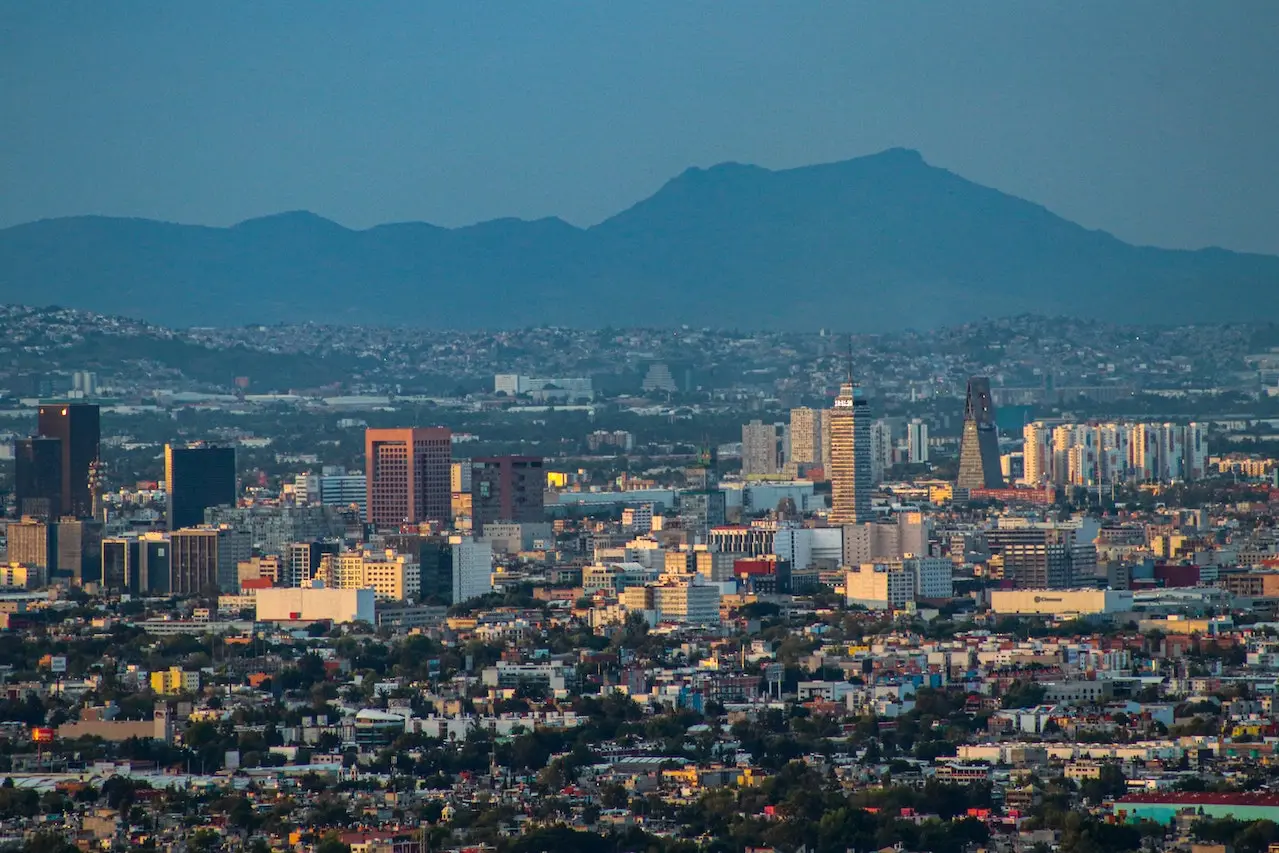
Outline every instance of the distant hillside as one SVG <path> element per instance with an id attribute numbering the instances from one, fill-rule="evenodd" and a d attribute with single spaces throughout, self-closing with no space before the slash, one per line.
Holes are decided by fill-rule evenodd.
<path id="1" fill-rule="evenodd" d="M 405 222 L 355 232 L 307 212 L 283 213 L 220 229 L 135 219 L 83 217 L 41 221 L 0 230 L 0 301 L 52 304 L 132 316 L 170 325 L 221 325 L 263 322 L 395 323 L 458 328 L 556 323 L 575 326 L 700 324 L 719 327 L 872 330 L 924 326 L 1026 312 L 1139 322 L 1236 321 L 1274 315 L 1279 308 L 1279 258 L 1217 250 L 1177 251 L 1131 246 L 1103 232 L 1089 231 L 1040 207 L 930 166 L 916 152 L 896 149 L 850 161 L 779 171 L 735 164 L 688 170 L 633 207 L 587 230 L 557 220 L 497 220 L 457 229 Z"/>

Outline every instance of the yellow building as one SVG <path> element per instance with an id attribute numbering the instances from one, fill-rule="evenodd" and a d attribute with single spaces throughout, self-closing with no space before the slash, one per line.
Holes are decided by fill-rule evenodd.
<path id="1" fill-rule="evenodd" d="M 178 667 L 172 667 L 168 670 L 150 673 L 150 682 L 152 690 L 156 693 L 162 695 L 170 695 L 182 693 L 194 693 L 200 690 L 200 677 L 198 672 L 187 672 Z"/>

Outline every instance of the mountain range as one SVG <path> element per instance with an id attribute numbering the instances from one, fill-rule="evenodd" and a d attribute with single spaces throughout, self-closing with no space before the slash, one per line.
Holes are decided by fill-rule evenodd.
<path id="1" fill-rule="evenodd" d="M 462 328 L 527 326 L 692 325 L 722 328 L 831 329 L 868 332 L 1029 313 L 1154 323 L 1226 322 L 1274 316 L 1279 308 L 1279 258 L 1213 249 L 1187 251 L 1135 246 L 1065 220 L 1040 205 L 982 186 L 927 163 L 916 151 L 895 149 L 846 161 L 777 171 L 734 163 L 687 170 L 632 207 L 584 230 L 555 218 L 532 221 L 502 219 L 451 229 L 415 221 L 355 231 L 308 212 L 283 213 L 218 228 L 127 218 L 88 216 L 43 220 L 0 230 L 0 302 L 54 304 L 184 326 L 313 321 Z"/>

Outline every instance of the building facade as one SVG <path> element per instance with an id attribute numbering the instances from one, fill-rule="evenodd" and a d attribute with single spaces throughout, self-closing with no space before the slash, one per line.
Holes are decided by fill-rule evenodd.
<path id="1" fill-rule="evenodd" d="M 476 535 L 482 534 L 485 525 L 497 522 L 541 522 L 545 520 L 544 500 L 545 472 L 543 457 L 535 456 L 505 456 L 501 457 L 480 457 L 471 459 L 472 528 Z"/>
<path id="2" fill-rule="evenodd" d="M 170 537 L 170 581 L 168 592 L 177 596 L 196 596 L 214 588 L 225 594 L 237 592 L 239 588 L 238 564 L 251 556 L 250 538 L 247 533 L 226 528 L 195 527 L 174 531 Z"/>
<path id="3" fill-rule="evenodd" d="M 822 465 L 822 438 L 821 431 L 822 423 L 821 410 L 804 407 L 790 410 L 790 446 L 789 461 L 801 465 Z"/>
<path id="4" fill-rule="evenodd" d="M 98 405 L 79 403 L 51 403 L 38 406 L 38 436 L 60 439 L 61 445 L 61 481 L 60 514 L 81 518 L 88 517 L 93 513 L 89 482 L 91 465 L 99 459 L 100 439 L 100 414 Z"/>
<path id="5" fill-rule="evenodd" d="M 994 406 L 988 377 L 973 377 L 968 381 L 956 489 L 1003 489 L 1004 483 L 1001 466 Z"/>
<path id="6" fill-rule="evenodd" d="M 826 473 L 832 484 L 832 503 L 829 519 L 832 524 L 845 524 L 865 522 L 872 519 L 871 494 L 871 427 L 869 405 L 862 390 L 850 380 L 842 385 L 830 416 L 831 459 Z"/>
<path id="7" fill-rule="evenodd" d="M 781 465 L 781 448 L 778 428 L 776 424 L 766 424 L 759 420 L 754 420 L 742 426 L 742 477 L 773 476 L 779 472 Z"/>
<path id="8" fill-rule="evenodd" d="M 452 458 L 451 432 L 446 428 L 366 429 L 366 490 L 367 520 L 378 527 L 394 527 L 426 521 L 447 522 L 451 515 L 450 471 Z"/>
<path id="9" fill-rule="evenodd" d="M 173 530 L 205 524 L 205 511 L 211 507 L 234 506 L 237 501 L 235 449 L 231 447 L 218 447 L 198 444 L 181 447 L 165 444 L 165 479 L 168 528 Z"/>
<path id="10" fill-rule="evenodd" d="M 41 436 L 16 440 L 14 449 L 15 461 L 15 477 L 14 490 L 18 517 L 31 517 L 49 521 L 61 517 L 63 488 L 62 465 L 62 443 L 60 438 Z"/>

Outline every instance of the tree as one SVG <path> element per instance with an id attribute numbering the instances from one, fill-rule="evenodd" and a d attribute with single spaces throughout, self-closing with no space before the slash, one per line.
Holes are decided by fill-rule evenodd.
<path id="1" fill-rule="evenodd" d="M 315 853 L 350 853 L 351 849 L 350 846 L 342 842 L 339 836 L 336 832 L 330 832 L 325 835 L 315 847 Z"/>

